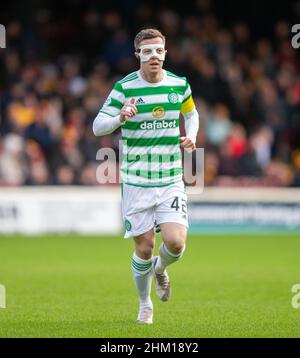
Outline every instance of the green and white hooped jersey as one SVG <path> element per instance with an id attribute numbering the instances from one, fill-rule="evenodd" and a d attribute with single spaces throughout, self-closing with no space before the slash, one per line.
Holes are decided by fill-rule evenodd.
<path id="1" fill-rule="evenodd" d="M 168 185 L 182 180 L 182 160 L 180 146 L 179 118 L 180 112 L 189 112 L 194 106 L 189 85 L 185 77 L 179 77 L 172 73 L 164 70 L 163 80 L 158 83 L 149 83 L 142 78 L 139 71 L 131 73 L 115 84 L 113 89 L 100 111 L 114 117 L 118 115 L 125 102 L 128 103 L 134 97 L 138 112 L 135 116 L 128 119 L 122 127 L 123 157 L 121 168 L 121 178 L 124 183 L 140 186 L 159 186 Z"/>

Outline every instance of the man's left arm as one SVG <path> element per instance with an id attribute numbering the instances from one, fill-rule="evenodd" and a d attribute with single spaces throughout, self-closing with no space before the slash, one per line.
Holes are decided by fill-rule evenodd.
<path id="1" fill-rule="evenodd" d="M 189 84 L 187 84 L 187 88 L 184 94 L 184 99 L 180 110 L 185 120 L 185 127 L 186 137 L 180 137 L 181 144 L 182 148 L 194 150 L 196 147 L 196 140 L 197 134 L 199 127 L 199 115 L 196 109 L 192 96 L 191 89 Z"/>

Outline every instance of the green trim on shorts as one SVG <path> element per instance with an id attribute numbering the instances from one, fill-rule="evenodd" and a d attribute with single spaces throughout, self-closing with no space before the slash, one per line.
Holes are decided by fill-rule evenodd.
<path id="1" fill-rule="evenodd" d="M 177 183 L 181 181 L 181 179 L 179 180 L 174 182 L 163 184 L 137 184 L 133 183 L 125 182 L 125 184 L 138 187 L 163 187 L 171 185 Z"/>

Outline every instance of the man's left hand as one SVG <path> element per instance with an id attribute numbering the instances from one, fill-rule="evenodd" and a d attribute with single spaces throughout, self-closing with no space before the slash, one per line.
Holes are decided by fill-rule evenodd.
<path id="1" fill-rule="evenodd" d="M 196 145 L 195 144 L 190 138 L 186 137 L 180 137 L 181 147 L 187 150 L 188 151 L 192 151 L 196 149 Z"/>

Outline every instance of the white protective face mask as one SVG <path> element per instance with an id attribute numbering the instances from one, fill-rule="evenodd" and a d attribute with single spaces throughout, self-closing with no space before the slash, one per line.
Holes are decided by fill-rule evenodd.
<path id="1" fill-rule="evenodd" d="M 140 59 L 141 62 L 145 62 L 149 61 L 152 57 L 156 57 L 157 58 L 161 61 L 164 61 L 165 59 L 165 49 L 163 44 L 150 44 L 146 45 L 142 45 L 138 50 L 139 55 Z"/>

